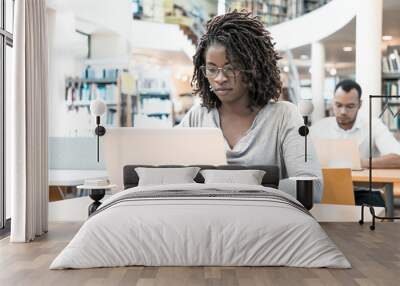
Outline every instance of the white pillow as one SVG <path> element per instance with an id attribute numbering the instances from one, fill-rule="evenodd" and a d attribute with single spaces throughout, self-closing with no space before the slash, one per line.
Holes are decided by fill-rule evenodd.
<path id="1" fill-rule="evenodd" d="M 244 184 L 257 185 L 261 185 L 264 176 L 266 172 L 261 170 L 221 170 L 207 169 L 200 172 L 204 178 L 206 183 L 227 183 Z"/>
<path id="2" fill-rule="evenodd" d="M 138 186 L 154 185 L 177 184 L 191 183 L 195 183 L 194 179 L 201 168 L 197 167 L 192 167 L 170 168 L 154 168 L 138 167 L 134 169 L 138 175 L 139 179 Z"/>

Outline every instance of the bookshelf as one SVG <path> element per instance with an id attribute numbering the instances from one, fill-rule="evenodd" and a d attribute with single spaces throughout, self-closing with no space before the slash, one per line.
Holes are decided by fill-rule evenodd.
<path id="1" fill-rule="evenodd" d="M 67 77 L 65 80 L 65 100 L 69 109 L 70 110 L 77 107 L 84 107 L 90 105 L 90 101 L 96 98 L 99 98 L 103 100 L 108 104 L 116 104 L 115 97 L 115 91 L 118 83 L 117 78 L 93 78 L 93 79 L 74 77 Z"/>
<path id="2" fill-rule="evenodd" d="M 259 16 L 262 21 L 268 26 L 269 26 L 281 23 L 289 19 L 295 18 L 319 8 L 332 0 L 226 0 L 227 8 L 232 10 L 237 9 L 239 12 L 243 9 L 250 11 L 255 15 Z"/>
<path id="3" fill-rule="evenodd" d="M 395 72 L 391 72 L 393 73 L 383 73 L 382 75 L 382 79 L 385 80 L 395 80 L 400 79 L 400 71 L 399 73 Z"/>
<path id="4" fill-rule="evenodd" d="M 147 116 L 153 118 L 157 118 L 161 120 L 165 120 L 169 122 L 172 127 L 173 117 L 173 108 L 171 99 L 169 93 L 158 92 L 156 91 L 151 91 L 143 92 L 139 94 L 139 103 L 140 109 L 139 114 Z"/>
<path id="5" fill-rule="evenodd" d="M 112 127 L 135 127 L 138 120 L 143 128 L 146 126 L 146 117 L 154 125 L 154 120 L 157 119 L 172 127 L 173 117 L 173 112 L 172 103 L 169 90 L 166 83 L 162 80 L 146 76 L 137 79 L 126 71 L 119 70 L 115 73 L 116 77 L 94 78 L 67 77 L 65 80 L 65 101 L 69 111 L 79 111 L 84 108 L 90 114 L 90 102 L 97 98 L 101 99 L 107 104 L 107 110 L 105 116 L 105 125 Z M 104 71 L 103 74 L 108 74 Z"/>
<path id="6" fill-rule="evenodd" d="M 232 0 L 227 2 L 227 8 L 231 10 L 235 9 L 239 11 L 244 9 L 251 12 L 259 17 L 262 22 L 269 26 L 280 23 L 287 19 L 288 15 L 288 0 Z"/>
<path id="7" fill-rule="evenodd" d="M 388 46 L 385 54 L 382 58 L 382 94 L 389 97 L 386 99 L 382 100 L 382 112 L 383 110 L 382 118 L 385 124 L 388 126 L 389 130 L 395 133 L 395 137 L 399 139 L 400 135 L 399 128 L 400 130 L 400 118 L 397 116 L 395 119 L 394 117 L 400 110 L 400 98 L 390 98 L 390 96 L 399 96 L 400 94 L 400 46 Z"/>
<path id="8" fill-rule="evenodd" d="M 383 110 L 382 118 L 384 122 L 388 127 L 391 132 L 394 132 L 396 137 L 399 138 L 400 132 L 399 134 L 400 124 L 400 118 L 398 115 L 395 119 L 394 117 L 400 110 L 400 98 L 389 98 L 392 96 L 400 96 L 399 86 L 400 88 L 400 75 L 396 76 L 392 75 L 388 76 L 383 75 L 383 84 L 382 86 L 384 95 L 389 97 L 387 100 L 382 100 L 382 112 Z"/>
<path id="9" fill-rule="evenodd" d="M 303 7 L 303 14 L 309 13 L 310 12 L 326 4 L 332 0 L 304 0 L 302 1 Z"/>
<path id="10" fill-rule="evenodd" d="M 383 54 L 382 61 L 382 66 L 383 78 L 386 79 L 394 79 L 399 78 L 400 72 L 400 46 L 398 45 L 396 46 L 389 46 L 386 48 L 386 52 L 384 56 Z"/>

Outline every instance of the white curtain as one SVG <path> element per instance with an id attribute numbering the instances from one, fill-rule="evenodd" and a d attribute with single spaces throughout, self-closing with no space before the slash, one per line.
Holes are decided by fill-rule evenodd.
<path id="1" fill-rule="evenodd" d="M 9 140 L 10 144 L 6 147 L 10 152 L 9 156 L 11 199 L 11 231 L 10 242 L 26 242 L 30 241 L 46 232 L 48 228 L 48 165 L 47 161 L 48 121 L 47 115 L 48 85 L 48 56 L 46 10 L 46 0 L 17 0 L 15 4 L 13 61 L 14 59 L 13 82 L 13 90 L 8 118 L 10 127 L 6 136 L 10 136 Z"/>

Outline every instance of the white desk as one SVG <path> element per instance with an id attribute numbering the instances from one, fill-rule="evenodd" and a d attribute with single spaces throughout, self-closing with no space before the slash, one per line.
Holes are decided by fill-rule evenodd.
<path id="1" fill-rule="evenodd" d="M 63 188 L 73 187 L 84 184 L 84 180 L 86 179 L 107 178 L 107 172 L 104 170 L 80 170 L 58 169 L 49 169 L 49 187 L 55 187 L 55 190 L 50 188 L 49 193 L 50 199 L 54 193 L 51 193 L 55 191 L 58 193 L 58 198 L 64 199 L 64 193 Z"/>
<path id="2" fill-rule="evenodd" d="M 49 203 L 49 221 L 83 221 L 87 219 L 88 215 L 88 206 L 94 201 L 87 197 L 80 197 L 78 198 L 70 199 L 52 202 Z M 360 206 L 340 205 L 315 204 L 311 212 L 314 217 L 320 222 L 357 222 L 360 218 Z M 371 221 L 371 216 L 369 212 L 365 212 L 365 221 Z M 376 207 L 375 209 L 377 214 L 380 214 L 384 212 L 384 208 L 380 208 Z M 106 194 L 105 198 L 109 197 Z"/>
<path id="3" fill-rule="evenodd" d="M 49 169 L 49 186 L 75 186 L 83 184 L 85 179 L 106 178 L 108 173 L 104 170 L 75 170 L 53 169 Z"/>

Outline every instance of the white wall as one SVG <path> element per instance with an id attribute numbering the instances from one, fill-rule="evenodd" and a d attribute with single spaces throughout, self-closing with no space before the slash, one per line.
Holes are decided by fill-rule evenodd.
<path id="1" fill-rule="evenodd" d="M 74 126 L 81 127 L 89 123 L 89 119 L 83 120 L 75 111 L 68 111 L 65 99 L 65 79 L 69 76 L 80 76 L 83 67 L 81 63 L 82 53 L 85 49 L 79 44 L 79 37 L 75 30 L 75 15 L 71 12 L 60 12 L 48 9 L 49 45 L 49 136 L 52 137 L 72 136 L 74 133 Z"/>
<path id="2" fill-rule="evenodd" d="M 368 118 L 369 112 L 369 95 L 377 95 L 381 94 L 382 90 L 381 86 L 382 82 L 381 76 L 382 50 L 382 26 L 383 0 L 365 0 L 359 4 L 356 22 L 356 80 L 362 88 L 362 101 L 363 103 L 358 115 Z M 372 116 L 378 117 L 381 112 L 381 99 L 375 99 L 372 103 Z"/>
<path id="3" fill-rule="evenodd" d="M 48 9 L 49 45 L 49 137 L 69 137 L 80 136 L 78 137 L 92 136 L 95 123 L 94 119 L 90 114 L 87 108 L 81 107 L 77 110 L 68 110 L 65 98 L 65 79 L 70 76 L 76 76 L 81 77 L 85 67 L 85 59 L 87 55 L 87 45 L 83 37 L 74 31 L 81 25 L 76 16 L 70 9 L 65 11 Z M 130 47 L 129 42 L 122 36 L 108 32 L 107 34 L 103 32 L 92 34 L 92 47 L 91 52 L 93 58 L 106 58 L 108 59 L 126 57 L 129 55 Z"/>
<path id="4" fill-rule="evenodd" d="M 132 23 L 132 30 L 131 43 L 133 48 L 153 49 L 157 49 L 169 51 L 182 51 L 191 59 L 195 52 L 195 47 L 182 31 L 180 30 L 178 25 L 174 24 L 169 24 L 150 22 L 135 20 Z"/>
<path id="5" fill-rule="evenodd" d="M 62 11 L 69 11 L 74 14 L 77 18 L 84 19 L 93 23 L 100 27 L 103 27 L 120 35 L 128 40 L 131 36 L 132 4 L 131 0 L 47 0 L 47 6 Z"/>
<path id="6" fill-rule="evenodd" d="M 95 68 L 121 68 L 121 62 L 129 64 L 132 48 L 146 48 L 184 52 L 190 61 L 196 49 L 191 42 L 180 29 L 178 25 L 170 24 L 164 24 L 132 20 L 130 0 L 128 6 L 125 0 L 108 1 L 102 0 L 72 0 L 68 1 L 54 0 L 48 0 L 49 12 L 49 35 L 50 57 L 49 90 L 49 137 L 80 136 L 93 136 L 94 119 L 89 113 L 86 107 L 68 111 L 65 99 L 65 78 L 71 76 L 81 76 L 85 67 L 87 51 L 83 37 L 75 32 L 76 28 L 92 35 L 92 41 L 90 65 Z"/>
<path id="7" fill-rule="evenodd" d="M 131 35 L 132 8 L 130 0 L 47 0 L 47 6 L 53 10 L 48 9 L 49 43 L 50 54 L 49 63 L 49 137 L 80 136 L 92 136 L 94 119 L 85 108 L 81 108 L 77 111 L 68 111 L 65 99 L 65 78 L 69 76 L 81 76 L 85 66 L 83 62 L 87 51 L 81 36 L 74 31 L 78 29 L 94 34 L 94 44 L 92 51 L 95 55 L 112 57 L 121 50 L 127 50 L 127 42 Z M 113 32 L 119 36 L 110 36 Z M 108 37 L 103 34 L 107 31 Z M 103 35 L 96 37 L 97 33 Z"/>
<path id="8" fill-rule="evenodd" d="M 92 34 L 92 44 L 91 57 L 95 59 L 108 58 L 108 59 L 113 58 L 117 59 L 122 58 L 127 58 L 129 55 L 131 50 L 130 45 L 128 41 L 122 37 L 116 34 Z"/>

